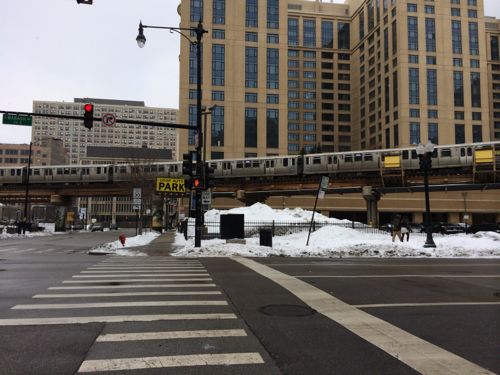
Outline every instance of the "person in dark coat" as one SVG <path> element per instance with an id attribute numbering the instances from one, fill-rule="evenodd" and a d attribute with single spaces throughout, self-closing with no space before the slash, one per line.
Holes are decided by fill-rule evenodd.
<path id="1" fill-rule="evenodd" d="M 393 217 L 392 224 L 392 242 L 394 242 L 397 235 L 400 241 L 402 241 L 401 234 L 401 215 L 397 214 Z"/>

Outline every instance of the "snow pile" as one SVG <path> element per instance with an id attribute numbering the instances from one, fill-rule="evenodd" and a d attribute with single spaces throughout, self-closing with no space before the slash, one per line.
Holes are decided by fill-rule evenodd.
<path id="1" fill-rule="evenodd" d="M 39 223 L 39 226 L 44 228 L 44 231 L 30 232 L 27 231 L 24 235 L 22 233 L 21 236 L 26 237 L 37 237 L 48 236 L 61 233 L 63 232 L 58 232 L 56 233 L 54 229 L 55 225 L 54 223 Z M 0 239 L 16 238 L 19 236 L 17 232 L 13 234 L 9 233 L 7 233 L 7 229 L 5 228 L 2 230 L 0 227 Z M 15 226 L 11 226 L 11 228 L 15 228 Z"/>
<path id="2" fill-rule="evenodd" d="M 438 235 L 434 236 L 435 248 L 424 248 L 425 235 L 410 235 L 410 241 L 406 242 L 393 242 L 389 233 L 369 233 L 349 228 L 338 226 L 326 226 L 310 234 L 309 246 L 306 246 L 308 231 L 273 237 L 273 248 L 259 246 L 259 237 L 247 238 L 245 245 L 237 244 L 226 244 L 225 240 L 216 239 L 210 240 L 203 240 L 201 248 L 195 248 L 193 239 L 185 240 L 182 234 L 177 234 L 174 245 L 177 249 L 173 255 L 178 256 L 232 256 L 237 255 L 254 257 L 277 256 L 304 257 L 469 257 L 473 258 L 490 257 L 500 257 L 500 234 L 492 232 L 481 232 L 474 235 L 459 234 L 446 236 Z M 218 221 L 221 214 L 232 213 L 245 213 L 245 221 L 258 221 L 262 222 L 283 221 L 310 221 L 313 212 L 300 209 L 275 210 L 265 205 L 257 204 L 250 207 L 238 208 L 226 211 L 211 210 L 207 212 L 206 221 Z M 342 221 L 315 214 L 315 220 L 333 222 L 337 223 Z"/>
<path id="3" fill-rule="evenodd" d="M 143 246 L 148 244 L 160 235 L 158 232 L 150 232 L 135 236 L 126 239 L 124 247 L 119 240 L 112 242 L 104 244 L 99 245 L 90 250 L 89 253 L 94 254 L 113 254 L 125 256 L 146 256 L 146 254 L 138 251 L 128 250 L 128 248 Z"/>

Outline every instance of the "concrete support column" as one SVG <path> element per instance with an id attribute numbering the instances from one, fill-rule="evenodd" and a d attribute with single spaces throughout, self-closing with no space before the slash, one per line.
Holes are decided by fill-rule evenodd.
<path id="1" fill-rule="evenodd" d="M 111 222 L 112 224 L 116 224 L 116 220 L 117 204 L 117 197 L 112 197 L 112 202 L 111 209 L 112 207 L 111 214 Z"/>
<path id="2" fill-rule="evenodd" d="M 380 199 L 380 194 L 373 190 L 371 186 L 364 186 L 362 189 L 362 195 L 366 202 L 367 206 L 367 224 L 373 227 L 378 227 L 379 223 L 378 216 L 378 202 Z"/>
<path id="3" fill-rule="evenodd" d="M 448 215 L 448 223 L 452 223 L 455 224 L 460 222 L 460 213 L 456 212 L 450 212 Z"/>
<path id="4" fill-rule="evenodd" d="M 58 195 L 52 195 L 50 198 L 50 202 L 56 206 L 55 229 L 56 232 L 61 232 L 66 230 L 66 220 L 67 212 L 71 212 L 71 205 L 72 201 L 70 197 Z"/>

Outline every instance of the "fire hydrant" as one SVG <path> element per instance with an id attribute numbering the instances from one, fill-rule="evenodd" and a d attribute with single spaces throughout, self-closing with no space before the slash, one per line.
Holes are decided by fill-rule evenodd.
<path id="1" fill-rule="evenodd" d="M 123 247 L 124 245 L 125 247 L 126 236 L 124 234 L 120 234 L 119 236 L 119 240 Z"/>

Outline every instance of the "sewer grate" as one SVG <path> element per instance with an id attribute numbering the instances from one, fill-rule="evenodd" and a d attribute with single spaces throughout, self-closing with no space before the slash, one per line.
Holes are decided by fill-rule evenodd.
<path id="1" fill-rule="evenodd" d="M 266 315 L 272 316 L 295 317 L 301 317 L 314 315 L 317 311 L 307 306 L 294 305 L 282 304 L 277 305 L 267 305 L 259 308 L 258 311 Z"/>

